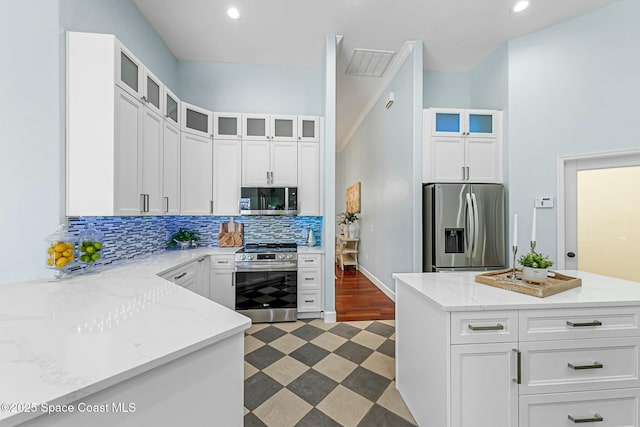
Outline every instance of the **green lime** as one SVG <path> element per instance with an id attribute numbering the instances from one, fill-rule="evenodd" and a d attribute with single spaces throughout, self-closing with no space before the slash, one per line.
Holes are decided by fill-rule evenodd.
<path id="1" fill-rule="evenodd" d="M 84 240 L 82 243 L 83 246 L 88 246 L 92 245 L 92 241 L 88 240 Z"/>
<path id="2" fill-rule="evenodd" d="M 94 245 L 93 245 L 97 252 L 98 251 L 101 249 L 102 245 L 100 242 L 95 242 Z"/>
<path id="3" fill-rule="evenodd" d="M 91 255 L 91 259 L 94 261 L 95 261 L 101 258 L 101 255 L 98 253 L 93 253 L 95 254 Z"/>
<path id="4" fill-rule="evenodd" d="M 88 262 L 90 261 L 90 257 L 89 256 L 85 254 L 80 257 L 80 260 L 83 262 Z"/>
<path id="5" fill-rule="evenodd" d="M 83 244 L 83 246 L 80 246 L 79 251 L 82 252 L 86 252 L 86 248 Z"/>
<path id="6" fill-rule="evenodd" d="M 93 254 L 95 252 L 95 248 L 92 246 L 87 246 L 86 249 L 86 253 L 89 254 Z"/>

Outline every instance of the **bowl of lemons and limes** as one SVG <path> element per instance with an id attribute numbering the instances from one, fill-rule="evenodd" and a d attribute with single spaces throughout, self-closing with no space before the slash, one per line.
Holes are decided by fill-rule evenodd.
<path id="1" fill-rule="evenodd" d="M 94 224 L 90 223 L 84 231 L 80 233 L 78 245 L 78 257 L 79 261 L 87 265 L 87 267 L 93 266 L 102 259 L 103 243 L 103 233 L 95 229 Z"/>
<path id="2" fill-rule="evenodd" d="M 49 268 L 60 270 L 64 270 L 76 259 L 75 254 L 75 237 L 66 231 L 66 226 L 60 225 L 57 231 L 48 236 L 46 239 L 48 243 L 47 251 L 46 266 Z"/>

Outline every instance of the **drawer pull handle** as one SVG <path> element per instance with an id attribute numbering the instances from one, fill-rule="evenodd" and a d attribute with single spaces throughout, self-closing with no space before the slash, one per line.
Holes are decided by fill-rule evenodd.
<path id="1" fill-rule="evenodd" d="M 179 275 L 174 277 L 175 280 L 177 280 L 187 275 L 187 272 L 183 272 L 183 273 Z"/>
<path id="2" fill-rule="evenodd" d="M 310 303 L 314 302 L 314 300 L 305 300 L 306 303 Z"/>
<path id="3" fill-rule="evenodd" d="M 312 277 L 306 277 L 305 280 L 308 281 L 312 281 L 315 279 Z"/>
<path id="4" fill-rule="evenodd" d="M 516 349 L 512 349 L 512 351 L 516 353 L 517 357 L 517 377 L 512 380 L 517 384 L 521 384 L 521 353 L 520 351 Z"/>
<path id="5" fill-rule="evenodd" d="M 217 263 L 220 264 L 227 264 L 230 262 L 228 261 L 224 261 L 218 260 Z"/>
<path id="6" fill-rule="evenodd" d="M 494 326 L 474 326 L 470 324 L 469 323 L 468 328 L 473 331 L 489 331 L 504 330 L 504 326 L 502 324 L 498 324 Z"/>
<path id="7" fill-rule="evenodd" d="M 315 260 L 313 259 L 305 259 L 304 262 L 315 262 Z"/>
<path id="8" fill-rule="evenodd" d="M 596 361 L 591 365 L 574 365 L 570 363 L 568 363 L 568 367 L 573 370 L 582 370 L 595 369 L 599 369 L 603 368 L 603 364 L 600 363 Z"/>
<path id="9" fill-rule="evenodd" d="M 595 320 L 591 322 L 581 323 L 576 323 L 569 321 L 566 322 L 567 325 L 571 327 L 587 327 L 596 326 L 600 326 L 603 324 L 599 321 Z"/>
<path id="10" fill-rule="evenodd" d="M 596 413 L 595 412 L 592 418 L 574 418 L 573 416 L 569 415 L 568 414 L 568 419 L 574 423 L 587 423 L 598 422 L 602 422 L 604 421 L 603 417 Z"/>

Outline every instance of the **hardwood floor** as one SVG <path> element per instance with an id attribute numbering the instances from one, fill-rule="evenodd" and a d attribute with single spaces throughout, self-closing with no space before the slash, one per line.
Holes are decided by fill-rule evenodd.
<path id="1" fill-rule="evenodd" d="M 395 303 L 385 295 L 385 294 L 360 272 L 352 268 L 345 268 L 344 272 L 336 264 L 335 269 L 336 278 L 335 287 L 335 297 L 337 317 L 337 321 L 380 320 L 388 320 L 395 319 Z"/>

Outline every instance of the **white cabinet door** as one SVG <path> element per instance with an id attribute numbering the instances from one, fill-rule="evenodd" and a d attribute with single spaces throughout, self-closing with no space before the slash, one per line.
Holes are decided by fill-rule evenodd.
<path id="1" fill-rule="evenodd" d="M 116 83 L 118 86 L 138 100 L 141 100 L 144 95 L 143 72 L 144 67 L 141 61 L 136 58 L 133 54 L 120 43 L 116 41 Z"/>
<path id="2" fill-rule="evenodd" d="M 430 109 L 429 124 L 431 131 L 431 135 L 436 136 L 445 137 L 449 136 L 454 137 L 462 136 L 465 131 L 465 125 L 464 110 L 458 109 L 446 109 Z"/>
<path id="3" fill-rule="evenodd" d="M 297 116 L 285 115 L 271 115 L 270 118 L 271 127 L 270 125 L 271 132 L 270 139 L 284 141 L 297 141 L 297 135 L 298 129 Z"/>
<path id="4" fill-rule="evenodd" d="M 181 141 L 180 166 L 181 184 L 181 195 L 180 199 L 181 207 L 181 214 L 186 215 L 211 215 L 212 194 L 211 180 L 212 172 L 212 140 L 208 137 L 204 137 L 182 132 Z"/>
<path id="5" fill-rule="evenodd" d="M 502 169 L 501 144 L 497 138 L 471 137 L 467 137 L 465 147 L 465 161 L 468 168 L 468 180 L 472 182 L 491 182 L 500 183 L 502 180 Z"/>
<path id="6" fill-rule="evenodd" d="M 182 122 L 181 127 L 181 131 L 200 136 L 208 137 L 212 137 L 212 115 L 213 113 L 207 110 L 185 102 L 181 102 L 181 118 Z"/>
<path id="7" fill-rule="evenodd" d="M 142 193 L 146 199 L 143 208 L 144 214 L 155 215 L 162 215 L 164 202 L 163 195 L 163 145 L 164 121 L 162 117 L 148 108 L 145 108 L 143 119 L 142 168 Z"/>
<path id="8" fill-rule="evenodd" d="M 297 176 L 298 172 L 297 163 L 297 142 L 292 142 L 275 140 L 271 142 L 271 185 L 278 186 L 297 186 Z"/>
<path id="9" fill-rule="evenodd" d="M 139 215 L 143 209 L 141 185 L 142 179 L 141 173 L 142 153 L 143 121 L 144 107 L 141 102 L 120 88 L 116 88 L 115 137 L 114 190 L 115 208 L 114 215 Z"/>
<path id="10" fill-rule="evenodd" d="M 170 121 L 165 121 L 164 125 L 163 148 L 163 213 L 171 215 L 180 215 L 180 132 L 178 128 L 170 124 Z"/>
<path id="11" fill-rule="evenodd" d="M 428 160 L 431 172 L 427 182 L 456 182 L 463 181 L 465 175 L 464 166 L 465 142 L 463 137 L 431 137 L 430 146 L 427 150 L 429 154 Z"/>
<path id="12" fill-rule="evenodd" d="M 243 140 L 269 140 L 271 135 L 271 130 L 270 128 L 271 124 L 269 115 L 263 114 L 242 114 L 242 130 Z"/>
<path id="13" fill-rule="evenodd" d="M 319 131 L 319 121 L 320 121 L 318 116 L 298 116 L 298 140 L 306 142 L 320 142 Z"/>
<path id="14" fill-rule="evenodd" d="M 214 269 L 209 270 L 211 274 L 210 279 L 210 287 L 209 298 L 216 302 L 229 308 L 235 311 L 235 293 L 234 272 L 230 269 Z"/>
<path id="15" fill-rule="evenodd" d="M 485 426 L 498 427 L 512 427 L 518 425 L 518 386 L 513 380 L 516 376 L 516 355 L 513 349 L 517 347 L 517 343 L 496 343 L 488 344 L 453 345 L 451 349 L 451 427 Z"/>
<path id="16" fill-rule="evenodd" d="M 320 144 L 313 142 L 299 142 L 298 147 L 298 215 L 303 216 L 321 216 L 321 173 L 320 150 Z"/>
<path id="17" fill-rule="evenodd" d="M 465 129 L 467 136 L 476 137 L 484 137 L 493 138 L 499 135 L 500 129 L 500 112 L 493 110 L 465 110 Z"/>
<path id="18" fill-rule="evenodd" d="M 194 291 L 200 295 L 204 297 L 209 298 L 209 283 L 210 279 L 209 256 L 204 256 L 196 260 L 196 280 L 195 287 Z"/>
<path id="19" fill-rule="evenodd" d="M 240 140 L 242 137 L 242 114 L 238 113 L 213 113 L 213 135 L 214 139 L 225 139 Z"/>
<path id="20" fill-rule="evenodd" d="M 158 115 L 162 115 L 164 111 L 163 83 L 149 70 L 144 66 L 143 73 L 143 101 L 145 101 L 147 107 Z"/>
<path id="21" fill-rule="evenodd" d="M 270 182 L 269 178 L 270 166 L 270 144 L 268 140 L 261 141 L 247 140 L 249 141 L 242 140 L 242 186 L 267 186 Z"/>
<path id="22" fill-rule="evenodd" d="M 213 215 L 239 215 L 239 207 L 241 183 L 241 142 L 237 140 L 214 140 L 213 145 Z"/>

